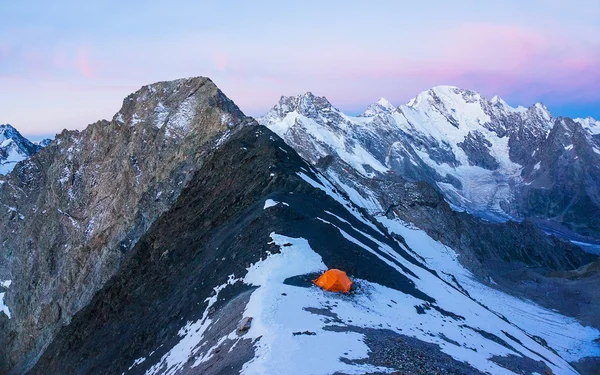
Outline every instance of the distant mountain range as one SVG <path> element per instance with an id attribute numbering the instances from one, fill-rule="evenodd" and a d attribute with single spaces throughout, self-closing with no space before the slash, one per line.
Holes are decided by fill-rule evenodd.
<path id="1" fill-rule="evenodd" d="M 360 116 L 348 116 L 336 108 L 325 98 L 308 93 L 294 97 L 284 97 L 265 115 L 257 120 L 282 137 L 306 159 L 317 165 L 322 158 L 332 156 L 339 159 L 364 177 L 385 180 L 391 173 L 413 181 L 426 181 L 437 187 L 453 207 L 495 221 L 533 219 L 543 226 L 573 237 L 578 235 L 600 239 L 600 122 L 590 118 L 584 119 L 555 118 L 543 104 L 537 103 L 528 108 L 521 107 L 513 108 L 497 96 L 489 100 L 475 92 L 447 86 L 438 86 L 419 94 L 407 104 L 396 107 L 384 98 L 371 105 Z M 356 190 L 364 200 L 364 206 L 372 212 L 383 210 L 380 194 L 371 194 L 366 186 L 360 186 L 354 181 L 347 181 L 349 191 Z"/>
<path id="2" fill-rule="evenodd" d="M 523 374 L 595 374 L 600 367 L 600 258 L 544 230 L 593 242 L 598 233 L 598 121 L 553 117 L 542 104 L 513 109 L 497 97 L 489 100 L 474 92 L 440 85 L 397 108 L 382 98 L 359 116 L 347 116 L 324 99 L 310 94 L 284 98 L 259 121 L 247 116 L 208 78 L 198 77 L 147 85 L 127 97 L 113 119 L 95 122 L 83 130 L 62 131 L 51 143 L 37 146 L 18 137 L 14 128 L 5 126 L 5 146 L 20 144 L 31 151 L 0 176 L 0 374 L 302 374 L 306 373 Z M 321 290 L 310 281 L 329 268 L 343 269 L 355 284 L 347 296 Z"/>

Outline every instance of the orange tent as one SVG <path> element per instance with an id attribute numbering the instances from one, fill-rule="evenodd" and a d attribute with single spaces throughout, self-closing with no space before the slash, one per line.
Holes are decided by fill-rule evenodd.
<path id="1" fill-rule="evenodd" d="M 328 291 L 348 293 L 351 290 L 352 282 L 345 272 L 337 269 L 330 269 L 313 282 L 320 287 Z"/>

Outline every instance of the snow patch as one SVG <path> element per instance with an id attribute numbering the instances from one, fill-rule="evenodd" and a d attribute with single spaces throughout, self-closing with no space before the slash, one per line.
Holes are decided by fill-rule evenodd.
<path id="1" fill-rule="evenodd" d="M 473 275 L 459 263 L 457 254 L 450 248 L 431 238 L 423 231 L 407 225 L 396 219 L 389 219 L 385 217 L 379 217 L 378 221 L 385 225 L 391 232 L 401 235 L 409 246 L 425 260 L 428 266 L 437 271 L 439 275 L 450 284 L 457 285 L 450 275 L 455 277 L 461 287 L 467 290 L 470 296 L 476 301 L 490 309 L 496 316 L 505 318 L 514 325 L 511 329 L 518 327 L 529 334 L 541 337 L 567 361 L 576 361 L 587 356 L 600 356 L 600 347 L 590 344 L 600 335 L 600 331 L 590 327 L 584 327 L 576 319 L 567 317 L 544 308 L 532 302 L 514 297 L 487 286 L 477 281 Z M 457 301 L 455 306 L 463 308 L 463 304 Z M 492 322 L 497 319 L 493 317 L 488 324 L 498 324 Z M 514 333 L 503 328 L 507 332 L 516 337 Z M 466 321 L 473 324 L 469 317 Z M 459 309 L 456 313 L 462 314 Z M 560 373 L 572 373 L 570 372 L 556 372 Z"/>
<path id="2" fill-rule="evenodd" d="M 202 318 L 195 322 L 189 321 L 178 333 L 182 339 L 154 365 L 146 371 L 145 375 L 174 375 L 178 373 L 188 361 L 188 359 L 194 357 L 205 345 L 203 342 L 203 335 L 213 322 L 209 317 L 209 310 L 217 301 L 220 292 L 228 286 L 234 284 L 241 280 L 235 278 L 234 275 L 230 275 L 227 282 L 214 288 L 214 295 L 206 299 L 207 305 L 203 313 Z M 206 352 L 212 354 L 212 349 Z M 192 367 L 197 366 L 196 362 Z"/>
<path id="3" fill-rule="evenodd" d="M 136 359 L 132 365 L 127 369 L 130 370 L 135 367 L 144 362 L 146 359 L 145 357 L 141 357 L 141 358 Z"/>
<path id="4" fill-rule="evenodd" d="M 519 355 L 523 353 L 535 360 L 542 360 L 542 355 L 553 363 L 548 363 L 556 374 L 576 374 L 569 364 L 552 352 L 540 345 L 520 330 L 429 272 L 392 253 L 388 253 L 416 274 L 412 279 L 422 291 L 434 298 L 440 307 L 464 318 L 452 318 L 433 308 L 420 315 L 415 307 L 423 304 L 422 300 L 396 290 L 364 280 L 353 279 L 358 286 L 357 293 L 346 295 L 328 292 L 316 287 L 301 287 L 284 284 L 284 280 L 290 277 L 323 271 L 327 269 L 320 256 L 312 250 L 306 239 L 289 237 L 271 233 L 272 242 L 280 246 L 280 253 L 274 254 L 250 266 L 243 282 L 259 287 L 252 294 L 244 315 L 253 317 L 253 324 L 246 337 L 255 339 L 255 357 L 243 366 L 242 374 L 284 373 L 289 374 L 328 374 L 336 372 L 352 374 L 396 371 L 392 369 L 355 364 L 350 361 L 369 357 L 369 350 L 361 334 L 342 329 L 340 333 L 325 328 L 353 326 L 375 329 L 386 329 L 439 345 L 443 352 L 484 372 L 503 375 L 514 373 L 488 360 L 494 356 Z M 310 313 L 307 308 L 326 309 L 338 317 L 339 321 L 333 322 L 325 316 Z M 490 333 L 510 343 L 511 349 L 481 334 L 477 330 Z M 347 239 L 370 251 L 375 251 L 356 238 L 344 232 Z M 295 336 L 291 333 L 308 331 L 316 334 Z M 378 243 L 381 251 L 387 251 L 384 244 Z"/>
<path id="5" fill-rule="evenodd" d="M 4 313 L 10 320 L 11 317 L 11 313 L 8 307 L 5 303 L 5 292 L 1 292 L 3 293 L 0 293 L 0 313 Z M 6 280 L 4 281 L 0 281 L 0 286 L 5 287 L 3 288 L 8 289 L 12 283 L 12 281 L 10 280 Z"/>
<path id="6" fill-rule="evenodd" d="M 575 118 L 574 121 L 578 123 L 589 133 L 593 135 L 597 135 L 600 134 L 600 120 L 597 120 L 591 117 L 589 117 L 584 119 L 582 118 Z"/>
<path id="7" fill-rule="evenodd" d="M 321 272 L 327 269 L 320 256 L 312 250 L 306 239 L 288 237 L 272 233 L 271 237 L 274 243 L 280 246 L 280 253 L 271 255 L 264 260 L 251 265 L 244 279 L 245 283 L 259 287 L 251 296 L 245 311 L 244 315 L 253 317 L 252 327 L 246 337 L 255 339 L 255 357 L 245 364 L 241 373 L 246 375 L 255 374 L 329 374 L 337 372 L 349 374 L 363 374 L 369 372 L 391 372 L 391 369 L 373 366 L 348 363 L 342 360 L 356 360 L 368 357 L 369 350 L 362 335 L 354 332 L 337 332 L 324 330 L 326 324 L 323 317 L 304 310 L 308 307 L 321 308 L 329 302 L 335 300 L 335 296 L 316 288 L 303 288 L 287 285 L 282 282 L 289 277 L 315 272 Z M 316 335 L 292 335 L 297 331 L 314 331 Z"/>
<path id="8" fill-rule="evenodd" d="M 281 202 L 275 201 L 271 199 L 267 199 L 265 202 L 264 207 L 264 209 L 269 209 L 267 208 L 273 207 L 281 203 L 282 204 L 285 206 L 289 206 L 287 203 L 283 202 Z"/>

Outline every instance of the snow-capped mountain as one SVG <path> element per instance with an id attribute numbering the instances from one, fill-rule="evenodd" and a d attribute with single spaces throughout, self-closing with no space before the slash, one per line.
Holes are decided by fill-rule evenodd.
<path id="1" fill-rule="evenodd" d="M 566 143 L 560 155 L 548 156 L 559 151 L 547 145 L 551 131 L 567 121 L 575 128 L 584 129 L 587 148 L 582 147 L 571 154 L 587 160 L 592 166 L 600 164 L 599 141 L 597 137 L 598 122 L 592 119 L 571 121 L 555 118 L 543 104 L 537 103 L 528 108 L 510 106 L 498 96 L 488 100 L 476 92 L 448 86 L 438 86 L 419 94 L 407 104 L 395 107 L 382 98 L 359 116 L 348 116 L 337 109 L 324 98 L 309 93 L 295 97 L 282 97 L 278 104 L 258 121 L 281 136 L 303 156 L 315 164 L 322 158 L 331 155 L 338 157 L 364 176 L 381 178 L 392 173 L 414 181 L 425 181 L 435 184 L 453 206 L 493 220 L 520 219 L 530 216 L 553 220 L 583 234 L 600 237 L 600 233 L 577 210 L 567 202 L 557 200 L 538 191 L 555 185 L 557 176 L 544 183 L 532 184 L 534 177 L 546 171 L 541 160 L 556 158 L 571 151 Z M 600 205 L 592 190 L 586 195 L 593 211 L 600 217 Z M 592 168 L 584 174 L 594 186 L 600 185 L 597 171 Z M 574 192 L 566 185 L 560 188 L 562 196 L 580 196 L 582 191 Z M 541 209 L 543 205 L 555 207 L 554 211 L 548 212 Z M 544 196 L 533 203 L 532 196 Z"/>
<path id="2" fill-rule="evenodd" d="M 600 135 L 600 120 L 596 120 L 591 117 L 588 117 L 584 119 L 582 118 L 578 118 L 574 119 L 574 121 L 580 124 L 589 134 L 594 135 Z"/>
<path id="3" fill-rule="evenodd" d="M 33 143 L 24 137 L 12 126 L 8 124 L 0 125 L 0 174 L 4 175 L 10 172 L 18 162 L 27 159 L 44 147 L 48 144 L 50 140 L 44 140 L 38 143 Z"/>

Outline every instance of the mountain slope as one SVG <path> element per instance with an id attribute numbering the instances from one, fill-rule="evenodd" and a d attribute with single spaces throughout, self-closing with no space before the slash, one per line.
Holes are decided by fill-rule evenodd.
<path id="1" fill-rule="evenodd" d="M 572 357 L 595 354 L 588 341 L 598 336 L 598 330 L 585 328 L 566 318 L 476 284 L 462 286 L 458 280 L 446 281 L 402 237 L 390 235 L 384 227 L 367 217 L 268 129 L 253 126 L 241 128 L 207 158 L 172 208 L 158 219 L 132 250 L 123 267 L 56 338 L 30 373 L 41 374 L 130 373 L 134 374 L 289 373 L 387 373 L 400 370 L 421 373 L 514 374 L 526 370 L 539 373 L 576 374 L 569 364 L 534 336 L 538 333 L 562 355 Z M 322 291 L 310 282 L 315 274 L 333 266 L 348 271 L 358 288 L 347 296 Z M 515 309 L 495 313 L 484 302 L 504 299 L 503 304 L 530 310 L 525 317 Z M 547 328 L 559 325 L 571 334 L 548 336 Z M 238 324 L 244 316 L 253 318 L 248 331 L 238 331 Z M 440 243 L 420 243 L 435 254 Z M 468 280 L 468 272 L 462 276 L 454 270 L 462 282 Z"/>
<path id="2" fill-rule="evenodd" d="M 111 121 L 98 121 L 82 131 L 64 131 L 47 147 L 15 168 L 10 174 L 0 180 L 0 204 L 6 208 L 0 211 L 0 236 L 3 242 L 3 250 L 0 254 L 0 280 L 12 282 L 2 298 L 12 318 L 0 313 L 0 328 L 5 334 L 0 335 L 0 368 L 13 368 L 13 373 L 21 373 L 33 364 L 61 326 L 69 323 L 72 315 L 87 304 L 98 290 L 118 269 L 123 258 L 157 217 L 171 206 L 203 160 L 204 155 L 222 139 L 247 122 L 252 122 L 209 79 L 200 77 L 148 85 L 126 98 L 121 109 Z"/>
<path id="3" fill-rule="evenodd" d="M 43 142 L 36 144 L 31 142 L 20 134 L 15 128 L 8 124 L 0 125 L 0 175 L 4 175 L 10 172 L 18 162 L 27 159 L 40 150 L 48 144 L 48 140 L 44 140 Z"/>
<path id="4" fill-rule="evenodd" d="M 600 155 L 595 120 L 591 119 L 573 121 L 554 118 L 540 102 L 528 108 L 513 108 L 497 97 L 489 100 L 475 92 L 447 86 L 439 86 L 420 94 L 405 105 L 396 108 L 384 99 L 372 105 L 359 117 L 345 115 L 325 99 L 309 93 L 295 97 L 283 97 L 259 122 L 277 133 L 313 164 L 330 155 L 338 157 L 363 176 L 370 178 L 386 178 L 391 172 L 412 181 L 425 181 L 437 187 L 452 206 L 494 221 L 519 220 L 528 217 L 552 221 L 558 226 L 582 235 L 600 238 L 599 225 L 593 218 L 600 217 L 597 189 L 600 182 L 597 176 L 597 167 L 600 163 Z M 564 173 L 550 173 L 550 179 L 540 184 L 530 185 L 536 174 L 545 173 L 545 168 L 538 172 L 538 162 L 543 159 L 565 159 L 563 169 L 568 167 L 566 158 L 568 154 L 586 161 L 588 167 L 577 169 L 569 177 Z M 551 148 L 549 136 L 559 132 L 565 120 L 579 129 L 581 147 L 576 150 Z M 567 177 L 585 181 L 586 188 L 563 183 Z M 535 187 L 543 189 L 553 184 L 555 188 L 552 194 L 536 192 Z M 574 204 L 564 197 L 576 197 L 579 204 Z"/>
<path id="5" fill-rule="evenodd" d="M 520 201 L 519 211 L 528 216 L 546 219 L 550 222 L 567 223 L 567 229 L 583 234 L 596 237 L 600 234 L 600 218 L 598 208 L 600 204 L 600 139 L 595 137 L 591 132 L 580 124 L 567 118 L 562 118 L 557 120 L 554 126 L 534 156 L 529 162 L 523 171 L 525 183 L 521 186 L 519 195 Z"/>

